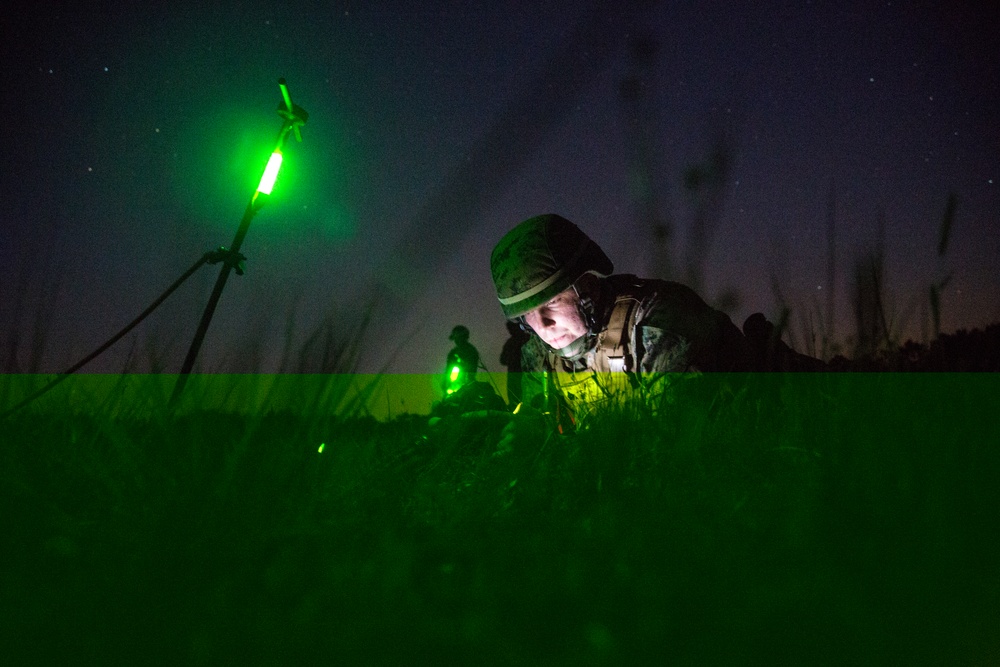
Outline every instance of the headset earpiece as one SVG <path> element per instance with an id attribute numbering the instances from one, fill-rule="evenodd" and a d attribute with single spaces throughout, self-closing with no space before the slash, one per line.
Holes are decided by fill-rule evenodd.
<path id="1" fill-rule="evenodd" d="M 596 334 L 598 326 L 596 311 L 594 301 L 590 296 L 581 294 L 574 284 L 574 290 L 577 295 L 577 302 L 578 310 L 586 326 L 589 333 Z"/>

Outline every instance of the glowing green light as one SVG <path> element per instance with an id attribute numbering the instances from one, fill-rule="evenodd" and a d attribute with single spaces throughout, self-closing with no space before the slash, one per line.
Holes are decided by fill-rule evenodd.
<path id="1" fill-rule="evenodd" d="M 461 374 L 461 368 L 456 365 L 451 368 L 449 375 L 448 386 L 445 393 L 449 395 L 457 390 L 456 384 Z"/>
<path id="2" fill-rule="evenodd" d="M 257 191 L 263 194 L 270 195 L 282 163 L 283 158 L 280 150 L 275 150 L 271 155 L 260 181 Z"/>
<path id="3" fill-rule="evenodd" d="M 325 448 L 325 443 L 321 443 L 318 449 L 318 453 L 323 453 L 323 452 Z"/>

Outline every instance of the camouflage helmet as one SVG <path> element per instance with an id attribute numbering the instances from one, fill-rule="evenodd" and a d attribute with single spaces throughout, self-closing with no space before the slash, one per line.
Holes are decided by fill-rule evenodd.
<path id="1" fill-rule="evenodd" d="M 543 304 L 571 286 L 586 272 L 603 277 L 610 275 L 614 265 L 600 247 L 573 223 L 558 215 L 546 214 L 525 220 L 507 233 L 494 248 L 491 258 L 492 276 L 504 315 L 509 319 L 518 317 Z"/>

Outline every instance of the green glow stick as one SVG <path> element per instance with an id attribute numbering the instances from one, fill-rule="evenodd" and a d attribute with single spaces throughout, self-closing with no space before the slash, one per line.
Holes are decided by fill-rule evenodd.
<path id="1" fill-rule="evenodd" d="M 276 149 L 271 155 L 257 188 L 257 192 L 267 195 L 271 194 L 276 179 L 281 166 L 283 157 L 280 149 Z"/>

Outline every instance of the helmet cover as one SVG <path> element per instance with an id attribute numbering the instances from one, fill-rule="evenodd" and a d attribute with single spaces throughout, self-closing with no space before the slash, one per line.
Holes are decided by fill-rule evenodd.
<path id="1" fill-rule="evenodd" d="M 573 223 L 557 214 L 545 214 L 525 220 L 507 233 L 495 247 L 491 256 L 491 272 L 502 310 L 508 319 L 516 318 L 540 306 L 571 286 L 587 272 L 604 278 L 613 272 L 613 264 L 601 248 Z"/>

